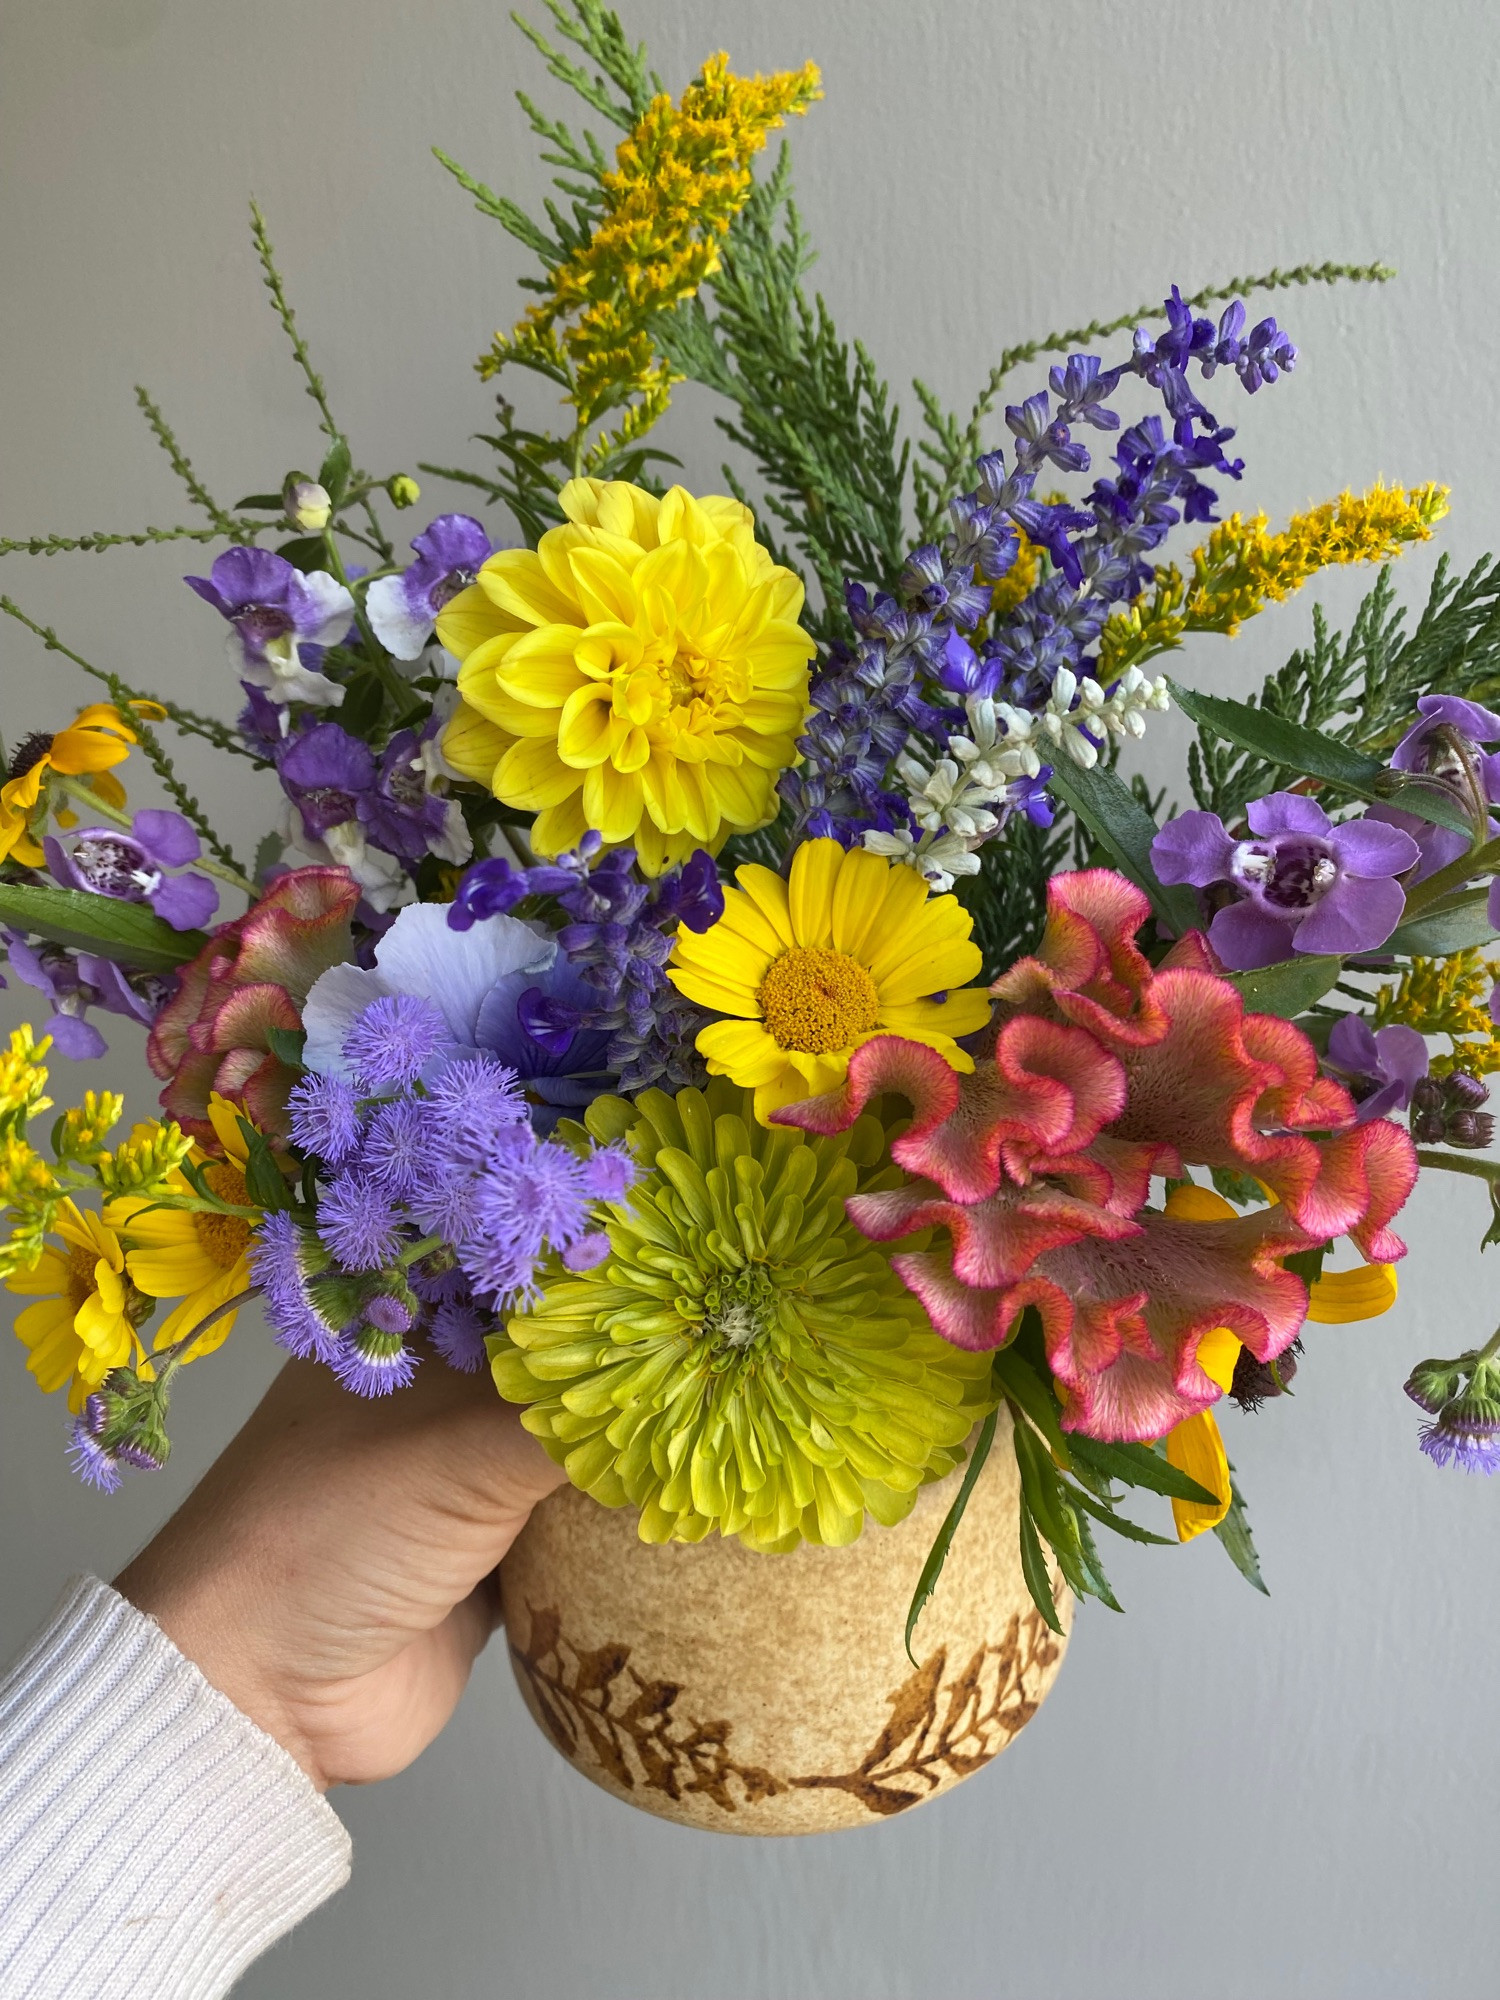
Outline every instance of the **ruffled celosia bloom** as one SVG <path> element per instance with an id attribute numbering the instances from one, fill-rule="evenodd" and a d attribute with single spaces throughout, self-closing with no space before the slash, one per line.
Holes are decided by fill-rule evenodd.
<path id="1" fill-rule="evenodd" d="M 575 479 L 559 495 L 567 523 L 543 535 L 537 549 L 501 550 L 484 563 L 477 585 L 454 598 L 437 619 L 439 640 L 462 662 L 458 685 L 464 702 L 443 738 L 448 762 L 514 808 L 539 814 L 529 836 L 535 850 L 549 856 L 576 848 L 591 827 L 612 844 L 633 843 L 648 874 L 774 817 L 776 777 L 792 762 L 804 717 L 813 642 L 799 625 L 804 586 L 757 543 L 751 511 L 723 495 L 695 499 L 676 486 L 662 500 L 628 483 Z"/>
<path id="2" fill-rule="evenodd" d="M 1065 1426 L 1105 1439 L 1154 1440 L 1223 1393 L 1199 1353 L 1227 1331 L 1262 1362 L 1286 1350 L 1308 1314 L 1308 1288 L 1283 1259 L 1347 1232 L 1367 1261 L 1390 1264 L 1405 1252 L 1387 1224 L 1413 1187 L 1418 1167 L 1408 1134 L 1384 1119 L 1358 1123 L 1349 1093 L 1319 1073 L 1315 1049 L 1292 1023 L 1246 1011 L 1234 987 L 1211 972 L 1196 933 L 1154 972 L 1133 941 L 1149 910 L 1145 896 L 1117 875 L 1101 869 L 1053 878 L 1047 927 L 1038 957 L 1020 960 L 993 988 L 1003 1007 L 993 1055 L 965 1079 L 920 1044 L 877 1038 L 855 1053 L 842 1091 L 780 1112 L 779 1119 L 818 1133 L 843 1130 L 878 1093 L 902 1091 L 914 1105 L 913 1125 L 892 1144 L 892 1158 L 919 1179 L 892 1191 L 855 1195 L 849 1213 L 867 1235 L 886 1243 L 924 1226 L 948 1230 L 949 1249 L 897 1253 L 892 1261 L 947 1339 L 976 1350 L 1004 1344 L 1027 1305 L 1041 1314 L 1050 1366 L 1066 1397 Z M 1267 1207 L 1217 1221 L 1160 1213 L 1146 1206 L 1153 1175 L 1181 1178 L 1192 1165 L 1251 1174 L 1273 1197 Z"/>
<path id="3" fill-rule="evenodd" d="M 350 923 L 360 890 L 341 869 L 311 868 L 288 872 L 242 917 L 220 928 L 181 973 L 179 989 L 157 1017 L 147 1048 L 153 1073 L 167 1081 L 161 1104 L 183 1129 L 211 1146 L 217 1142 L 208 1107 L 212 1092 L 241 1103 L 254 1123 L 275 1136 L 286 1133 L 286 1099 L 297 1074 L 272 1049 L 268 1031 L 274 1027 L 294 1032 L 302 1027 L 301 1007 L 318 976 L 353 955 Z"/>
<path id="4" fill-rule="evenodd" d="M 490 1341 L 494 1374 L 503 1397 L 527 1405 L 522 1420 L 576 1484 L 607 1506 L 636 1505 L 644 1541 L 698 1540 L 715 1531 L 759 1550 L 788 1550 L 802 1540 L 841 1546 L 860 1535 L 866 1515 L 888 1525 L 907 1513 L 920 1486 L 957 1466 L 972 1425 L 988 1405 L 988 1364 L 937 1339 L 920 1307 L 845 1217 L 846 1198 L 892 1187 L 901 1177 L 885 1160 L 885 1130 L 867 1115 L 840 1138 L 811 1140 L 754 1123 L 747 1095 L 722 1082 L 700 1091 L 596 1100 L 587 1121 L 597 1139 L 630 1141 L 647 1174 L 628 1200 L 608 1208 L 609 1257 L 575 1276 L 555 1266 L 544 1276 L 541 1300 Z"/>
<path id="5" fill-rule="evenodd" d="M 817 839 L 798 847 L 788 880 L 754 863 L 737 870 L 738 888 L 726 888 L 724 917 L 702 934 L 679 929 L 669 976 L 690 1000 L 732 1018 L 709 1024 L 696 1039 L 711 1071 L 754 1089 L 756 1117 L 764 1122 L 777 1107 L 830 1090 L 845 1075 L 851 1054 L 875 1035 L 893 1033 L 930 1046 L 953 1068 L 971 1070 L 973 1060 L 957 1043 L 985 1025 L 992 1009 L 983 989 L 964 987 L 981 969 L 981 951 L 971 942 L 972 919 L 952 895 L 931 896 L 920 873 L 832 839 Z"/>

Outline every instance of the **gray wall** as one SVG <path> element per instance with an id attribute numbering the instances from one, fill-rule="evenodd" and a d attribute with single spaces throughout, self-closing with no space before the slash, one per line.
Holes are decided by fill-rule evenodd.
<path id="1" fill-rule="evenodd" d="M 1001 1762 L 941 1805 L 857 1835 L 762 1847 L 694 1836 L 636 1815 L 574 1778 L 530 1727 L 498 1651 L 484 1661 L 454 1727 L 407 1776 L 336 1802 L 355 1835 L 354 1884 L 245 1982 L 254 1996 L 548 1995 L 579 2000 L 955 2000 L 955 1996 L 1467 1996 L 1493 1993 L 1495 1491 L 1421 1460 L 1400 1383 L 1412 1358 L 1484 1337 L 1494 1320 L 1477 1191 L 1459 1182 L 1420 1193 L 1398 1308 L 1376 1324 L 1318 1331 L 1293 1404 L 1230 1426 L 1273 1596 L 1252 1595 L 1209 1537 L 1183 1551 L 1112 1551 L 1125 1618 L 1089 1608 L 1045 1714 Z M 1475 0 L 1201 7 L 1185 1 L 633 0 L 626 13 L 675 90 L 720 45 L 744 68 L 822 62 L 829 96 L 795 132 L 802 203 L 824 253 L 820 280 L 845 329 L 865 337 L 897 383 L 920 371 L 951 399 L 967 398 L 1002 344 L 1184 287 L 1306 259 L 1390 260 L 1399 284 L 1277 299 L 1305 354 L 1294 380 L 1250 404 L 1224 391 L 1253 473 L 1244 495 L 1273 515 L 1378 475 L 1453 483 L 1444 545 L 1468 561 L 1497 541 L 1496 14 Z M 310 415 L 259 292 L 242 225 L 247 191 L 263 201 L 308 335 L 366 463 L 462 460 L 487 407 L 468 365 L 492 327 L 515 316 L 518 256 L 429 160 L 436 140 L 494 185 L 533 198 L 540 178 L 508 97 L 538 73 L 503 7 L 481 1 L 7 0 L 0 33 L 0 535 L 181 519 L 170 474 L 135 418 L 130 385 L 153 384 L 208 481 L 229 500 L 317 457 Z M 181 1389 L 173 1465 L 109 1503 L 77 1490 L 61 1462 L 62 1412 L 0 1351 L 0 1650 L 23 1639 L 69 1570 L 114 1568 L 183 1494 L 274 1369 L 265 1338 L 249 1323 Z M 234 702 L 214 622 L 176 580 L 189 565 L 174 550 L 5 564 L 1 582 L 87 656 L 224 713 Z M 83 687 L 11 627 L 0 631 L 6 733 L 55 724 Z M 1307 598 L 1184 663 L 1202 685 L 1234 686 L 1307 635 Z M 236 843 L 252 845 L 275 790 L 185 754 Z M 686 393 L 670 421 L 693 482 L 711 491 L 719 463 L 703 402 Z M 123 1028 L 109 1066 L 145 1105 L 151 1086 Z M 1322 593 L 1342 615 L 1358 594 L 1343 578 Z"/>

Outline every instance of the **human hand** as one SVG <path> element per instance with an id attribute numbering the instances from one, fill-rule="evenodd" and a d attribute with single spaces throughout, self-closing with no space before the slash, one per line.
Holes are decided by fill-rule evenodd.
<path id="1" fill-rule="evenodd" d="M 115 1588 L 153 1618 L 207 1679 L 294 1756 L 318 1788 L 377 1780 L 403 1770 L 442 1729 L 460 1698 L 473 1663 L 500 1618 L 496 1569 L 537 1501 L 566 1480 L 484 1376 L 465 1376 L 434 1362 L 420 1368 L 412 1385 L 385 1400 L 359 1400 L 314 1362 L 295 1361 L 286 1366 L 252 1417 L 173 1518 L 117 1579 Z"/>

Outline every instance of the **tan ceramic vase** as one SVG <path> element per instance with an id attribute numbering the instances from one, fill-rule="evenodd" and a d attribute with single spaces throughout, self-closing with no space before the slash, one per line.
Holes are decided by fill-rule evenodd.
<path id="1" fill-rule="evenodd" d="M 906 1521 L 891 1529 L 870 1526 L 852 1547 L 756 1555 L 731 1539 L 651 1547 L 639 1541 L 633 1509 L 611 1510 L 566 1487 L 537 1507 L 500 1571 L 512 1666 L 533 1718 L 576 1769 L 626 1803 L 689 1826 L 750 1835 L 802 1834 L 868 1824 L 926 1801 L 974 1774 L 1005 1748 L 1036 1711 L 1057 1673 L 1067 1641 L 1049 1630 L 1028 1595 L 1018 1556 L 1018 1477 L 1002 1414 L 1000 1429 L 913 1643 L 919 1666 L 907 1659 L 902 1636 L 911 1595 L 962 1473 L 924 1490 Z M 1071 1598 L 1059 1587 L 1063 1626 L 1071 1624 Z"/>

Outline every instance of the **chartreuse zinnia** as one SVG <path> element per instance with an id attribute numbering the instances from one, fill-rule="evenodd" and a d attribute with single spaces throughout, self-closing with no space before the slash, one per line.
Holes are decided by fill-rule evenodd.
<path id="1" fill-rule="evenodd" d="M 867 1515 L 886 1525 L 904 1517 L 920 1487 L 959 1465 L 972 1425 L 991 1407 L 989 1358 L 944 1343 L 890 1267 L 887 1248 L 870 1245 L 844 1216 L 849 1194 L 896 1184 L 901 1171 L 885 1162 L 887 1133 L 872 1115 L 831 1139 L 756 1124 L 745 1092 L 719 1080 L 702 1091 L 596 1099 L 586 1117 L 595 1138 L 630 1143 L 647 1172 L 628 1197 L 608 1210 L 609 1259 L 577 1276 L 555 1266 L 536 1301 L 489 1341 L 494 1376 L 503 1397 L 526 1406 L 521 1419 L 576 1484 L 605 1505 L 638 1507 L 644 1541 L 697 1541 L 717 1531 L 760 1551 L 786 1551 L 804 1541 L 840 1546 L 858 1538 Z"/>
<path id="2" fill-rule="evenodd" d="M 571 849 L 592 829 L 611 844 L 633 844 L 650 875 L 775 817 L 777 776 L 792 763 L 807 708 L 808 668 L 815 646 L 799 624 L 804 586 L 756 541 L 750 509 L 725 496 L 693 497 L 677 486 L 660 499 L 632 484 L 579 478 L 565 484 L 558 499 L 566 522 L 543 535 L 536 549 L 503 549 L 485 563 L 475 584 L 454 597 L 437 620 L 439 639 L 460 661 L 460 704 L 444 735 L 449 763 L 512 807 L 538 815 L 528 838 L 545 856 Z"/>
<path id="3" fill-rule="evenodd" d="M 696 1046 L 712 1072 L 755 1090 L 755 1114 L 763 1123 L 780 1107 L 835 1089 L 846 1073 L 852 1051 L 878 1034 L 893 1034 L 928 1045 L 958 1070 L 972 1071 L 973 1060 L 957 1043 L 987 1024 L 992 1004 L 984 989 L 965 986 L 981 971 L 982 955 L 971 939 L 972 919 L 952 895 L 929 896 L 927 883 L 915 870 L 827 838 L 804 842 L 795 853 L 788 880 L 754 863 L 739 868 L 720 921 L 701 934 L 678 930 L 669 977 L 690 1000 L 729 1018 L 711 1023 L 699 1033 Z"/>

